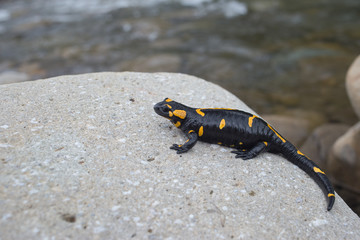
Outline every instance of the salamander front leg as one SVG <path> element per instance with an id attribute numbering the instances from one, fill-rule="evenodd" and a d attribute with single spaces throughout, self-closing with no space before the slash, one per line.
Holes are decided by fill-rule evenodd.
<path id="1" fill-rule="evenodd" d="M 198 136 L 196 132 L 192 130 L 190 130 L 187 134 L 187 135 L 189 138 L 185 143 L 181 145 L 176 144 L 172 144 L 174 145 L 169 148 L 175 150 L 176 150 L 178 155 L 179 154 L 184 153 L 191 149 L 196 143 L 198 140 Z"/>
<path id="2" fill-rule="evenodd" d="M 259 142 L 253 147 L 247 151 L 240 150 L 232 151 L 231 152 L 236 154 L 235 158 L 241 158 L 244 160 L 248 160 L 253 158 L 257 156 L 261 153 L 265 151 L 268 147 L 268 142 Z"/>

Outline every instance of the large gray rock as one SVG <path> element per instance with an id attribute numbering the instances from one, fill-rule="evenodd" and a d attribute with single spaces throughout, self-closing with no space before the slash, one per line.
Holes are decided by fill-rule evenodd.
<path id="1" fill-rule="evenodd" d="M 334 207 L 330 212 L 326 211 L 326 201 L 321 190 L 305 173 L 280 156 L 264 154 L 250 161 L 236 160 L 228 148 L 201 143 L 186 154 L 178 155 L 168 147 L 173 143 L 182 143 L 186 138 L 166 120 L 153 113 L 153 104 L 167 97 L 193 106 L 208 107 L 226 107 L 250 110 L 247 106 L 234 96 L 217 86 L 197 78 L 179 74 L 102 73 L 73 76 L 64 76 L 45 80 L 0 86 L 0 204 L 0 227 L 1 239 L 183 239 L 360 239 L 360 221 L 338 195 Z"/>
<path id="2" fill-rule="evenodd" d="M 360 120 L 360 56 L 358 56 L 354 61 L 349 69 L 347 73 L 346 80 L 346 86 L 347 92 L 354 110 Z"/>

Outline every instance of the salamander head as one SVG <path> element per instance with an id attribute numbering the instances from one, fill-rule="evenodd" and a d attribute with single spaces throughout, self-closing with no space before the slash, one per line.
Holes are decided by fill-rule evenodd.
<path id="1" fill-rule="evenodd" d="M 158 103 L 154 105 L 154 109 L 157 114 L 170 120 L 171 120 L 176 127 L 180 127 L 181 123 L 186 119 L 187 112 L 188 107 L 185 106 L 166 97 L 163 101 Z"/>

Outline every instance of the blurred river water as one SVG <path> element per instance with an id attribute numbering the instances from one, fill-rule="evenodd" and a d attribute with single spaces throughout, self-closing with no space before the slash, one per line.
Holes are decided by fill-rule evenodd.
<path id="1" fill-rule="evenodd" d="M 25 74 L 29 80 L 60 75 L 100 71 L 158 71 L 181 72 L 197 76 L 220 85 L 235 94 L 260 114 L 286 114 L 296 116 L 315 115 L 329 122 L 355 123 L 356 119 L 347 97 L 344 82 L 347 69 L 360 50 L 360 0 L 354 0 L 307 0 L 299 1 L 277 0 L 129 0 L 0 0 L 0 73 L 12 71 Z"/>

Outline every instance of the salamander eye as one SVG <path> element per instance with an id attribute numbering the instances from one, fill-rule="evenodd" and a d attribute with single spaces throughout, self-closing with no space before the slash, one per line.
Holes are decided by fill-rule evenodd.
<path id="1" fill-rule="evenodd" d="M 164 117 L 168 117 L 172 114 L 171 107 L 167 104 L 156 104 L 154 107 L 155 112 L 159 115 Z"/>
<path id="2" fill-rule="evenodd" d="M 162 108 L 162 111 L 165 113 L 167 113 L 171 111 L 171 109 L 166 105 L 165 104 Z"/>

